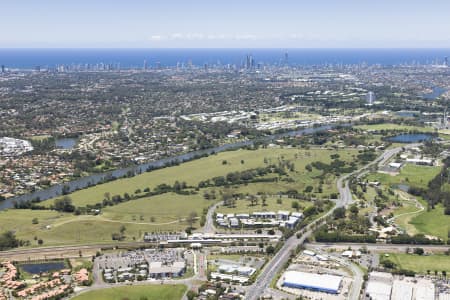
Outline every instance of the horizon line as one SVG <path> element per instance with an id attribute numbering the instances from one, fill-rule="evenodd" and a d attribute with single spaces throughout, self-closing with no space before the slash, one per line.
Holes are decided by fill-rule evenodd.
<path id="1" fill-rule="evenodd" d="M 3 50 L 240 50 L 244 49 L 259 50 L 450 50 L 450 46 L 448 47 L 0 47 L 0 51 Z"/>

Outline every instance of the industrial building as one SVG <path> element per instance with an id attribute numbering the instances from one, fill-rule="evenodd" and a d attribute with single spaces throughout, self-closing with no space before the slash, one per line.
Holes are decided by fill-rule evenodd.
<path id="1" fill-rule="evenodd" d="M 282 285 L 285 287 L 303 289 L 334 294 L 338 294 L 341 286 L 342 280 L 342 276 L 339 276 L 327 274 L 319 274 L 309 273 L 297 271 L 286 271 L 283 276 L 283 281 Z"/>
<path id="2" fill-rule="evenodd" d="M 392 274 L 388 273 L 378 272 L 371 272 L 369 278 L 368 284 L 366 290 L 366 295 L 369 299 L 376 300 L 390 300 L 392 290 L 393 278 Z"/>
<path id="3" fill-rule="evenodd" d="M 375 300 L 435 300 L 435 286 L 431 280 L 422 278 L 394 278 L 391 273 L 375 272 L 370 272 L 369 281 L 366 290 L 366 295 L 368 299 Z"/>

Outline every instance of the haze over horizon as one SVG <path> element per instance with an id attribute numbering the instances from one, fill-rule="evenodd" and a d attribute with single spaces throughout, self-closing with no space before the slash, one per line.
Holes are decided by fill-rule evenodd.
<path id="1" fill-rule="evenodd" d="M 93 2 L 85 0 L 57 2 L 52 0 L 34 1 L 19 0 L 2 3 L 3 16 L 0 20 L 0 26 L 5 29 L 0 38 L 0 48 L 450 48 L 450 21 L 448 17 L 450 2 L 441 0 L 433 1 L 433 5 L 417 0 L 379 1 L 373 2 L 352 0 L 334 1 L 330 0 L 308 1 L 281 0 L 276 2 L 248 0 L 242 3 L 236 0 L 217 2 L 203 0 L 191 1 L 171 0 L 154 3 L 140 0 L 133 0 L 121 3 L 102 0 Z"/>

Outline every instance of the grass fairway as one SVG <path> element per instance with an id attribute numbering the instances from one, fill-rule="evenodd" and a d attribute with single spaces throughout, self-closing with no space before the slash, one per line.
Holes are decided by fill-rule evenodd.
<path id="1" fill-rule="evenodd" d="M 448 240 L 448 231 L 450 228 L 450 216 L 444 214 L 444 209 L 442 204 L 437 204 L 435 208 L 429 211 L 425 210 L 421 213 L 411 219 L 410 224 L 416 228 L 418 232 L 439 237 L 444 240 Z M 427 207 L 426 201 L 421 201 L 425 208 Z"/>
<path id="2" fill-rule="evenodd" d="M 181 299 L 187 287 L 183 285 L 149 285 L 145 286 L 128 286 L 116 287 L 92 291 L 84 293 L 71 299 L 76 300 L 121 300 L 125 299 L 132 300 L 138 300 L 142 299 L 153 300 L 169 299 L 174 300 Z"/>
<path id="3" fill-rule="evenodd" d="M 422 256 L 410 254 L 389 253 L 389 257 L 387 258 L 382 255 L 383 259 L 388 259 L 395 263 L 399 269 L 405 269 L 413 271 L 424 274 L 426 274 L 428 270 L 433 274 L 436 269 L 439 273 L 442 271 L 450 272 L 450 256 L 445 255 L 441 255 L 435 254 L 427 256 Z"/>
<path id="4" fill-rule="evenodd" d="M 419 166 L 408 164 L 401 168 L 400 174 L 393 176 L 387 174 L 377 173 L 373 173 L 367 176 L 369 181 L 378 181 L 386 185 L 404 184 L 417 187 L 426 188 L 429 182 L 437 175 L 438 175 L 441 169 L 440 167 L 424 166 Z"/>
<path id="5" fill-rule="evenodd" d="M 180 195 L 173 193 L 166 193 L 166 194 L 130 201 L 114 206 L 105 208 L 102 216 L 111 220 L 127 222 L 152 223 L 156 224 L 165 223 L 178 222 L 179 219 L 187 217 L 191 211 L 195 211 L 199 215 L 201 215 L 203 209 L 215 203 L 217 201 L 209 200 L 205 200 L 201 194 L 195 195 Z M 150 218 L 154 218 L 153 222 Z"/>
<path id="6" fill-rule="evenodd" d="M 232 213 L 250 213 L 258 211 L 273 211 L 277 212 L 279 210 L 287 210 L 295 213 L 295 209 L 292 208 L 292 202 L 295 201 L 299 202 L 300 206 L 304 208 L 300 210 L 302 211 L 313 204 L 312 202 L 304 201 L 295 199 L 291 199 L 286 197 L 282 198 L 282 203 L 280 204 L 276 203 L 278 197 L 269 197 L 266 202 L 266 206 L 262 206 L 262 202 L 260 200 L 257 205 L 251 206 L 249 201 L 245 200 L 240 200 L 236 201 L 236 207 L 232 208 L 227 207 L 223 206 L 217 208 L 216 212 L 225 214 Z"/>
<path id="7" fill-rule="evenodd" d="M 418 214 L 422 212 L 416 206 L 409 202 L 404 201 L 402 207 L 396 208 L 393 212 L 395 217 L 395 223 L 397 224 L 409 234 L 412 235 L 418 233 L 417 229 L 414 225 L 410 224 L 411 219 L 418 215 Z"/>
<path id="8" fill-rule="evenodd" d="M 296 181 L 296 188 L 302 187 L 313 182 L 313 178 L 318 175 L 320 171 L 307 172 L 304 167 L 310 163 L 316 161 L 321 161 L 328 164 L 331 160 L 329 155 L 337 153 L 340 155 L 340 159 L 349 162 L 355 160 L 353 156 L 357 154 L 357 150 L 327 150 L 317 149 L 309 150 L 272 148 L 270 149 L 261 149 L 253 151 L 249 150 L 240 150 L 224 152 L 204 158 L 184 163 L 178 166 L 170 167 L 142 174 L 131 178 L 121 179 L 75 192 L 70 195 L 73 201 L 74 205 L 79 206 L 101 202 L 107 192 L 111 195 L 122 195 L 126 192 L 132 194 L 137 189 L 143 189 L 147 187 L 153 189 L 158 185 L 164 183 L 172 185 L 177 180 L 180 182 L 184 181 L 189 185 L 196 186 L 200 181 L 212 178 L 218 176 L 223 176 L 230 172 L 247 170 L 265 166 L 264 159 L 268 163 L 277 163 L 279 159 L 293 160 L 297 173 L 293 176 Z M 54 199 L 50 199 L 41 203 L 48 206 L 53 203 Z M 223 164 L 224 160 L 228 164 Z"/>
<path id="9" fill-rule="evenodd" d="M 355 126 L 355 128 L 365 130 L 382 131 L 380 130 L 393 131 L 395 130 L 400 131 L 414 131 L 429 132 L 433 132 L 435 128 L 429 127 L 423 127 L 407 125 L 403 125 L 390 123 L 382 123 L 384 124 L 379 124 L 363 125 Z"/>
<path id="10" fill-rule="evenodd" d="M 121 225 L 125 226 L 125 241 L 140 240 L 145 232 L 166 231 L 182 231 L 188 226 L 186 222 L 179 222 L 178 218 L 185 218 L 191 211 L 195 211 L 200 215 L 203 207 L 213 203 L 205 201 L 200 197 L 193 199 L 188 196 L 183 196 L 167 194 L 151 198 L 145 198 L 107 208 L 103 214 L 97 216 L 87 215 L 76 216 L 72 214 L 51 211 L 29 210 L 20 210 L 12 209 L 0 212 L 0 231 L 13 230 L 19 239 L 31 241 L 31 246 L 37 246 L 37 239 L 43 239 L 43 246 L 70 244 L 109 243 L 113 243 L 111 233 L 119 232 Z M 37 218 L 39 223 L 32 225 L 32 218 Z M 163 208 L 168 210 L 161 210 L 161 202 L 164 202 Z M 198 227 L 198 221 L 193 226 Z M 151 217 L 155 218 L 152 223 Z"/>

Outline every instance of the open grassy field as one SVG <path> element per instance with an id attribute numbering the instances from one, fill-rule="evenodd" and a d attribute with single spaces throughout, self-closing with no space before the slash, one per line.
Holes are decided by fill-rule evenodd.
<path id="1" fill-rule="evenodd" d="M 186 222 L 181 222 L 173 216 L 186 217 L 191 211 L 195 211 L 200 215 L 203 206 L 196 204 L 207 201 L 200 198 L 191 202 L 187 199 L 181 199 L 168 194 L 166 199 L 155 197 L 155 201 L 166 201 L 163 207 L 168 207 L 167 211 L 160 209 L 156 203 L 142 199 L 126 203 L 106 209 L 105 213 L 97 216 L 87 215 L 76 216 L 72 214 L 50 211 L 28 210 L 16 210 L 12 209 L 0 212 L 0 232 L 10 230 L 14 231 L 19 239 L 31 241 L 31 246 L 37 246 L 37 239 L 43 239 L 43 246 L 68 244 L 107 243 L 113 242 L 111 234 L 119 231 L 122 224 L 126 229 L 124 233 L 126 241 L 140 240 L 145 232 L 168 231 L 178 231 L 183 230 L 188 226 Z M 39 224 L 32 224 L 32 218 L 38 218 Z M 150 217 L 155 217 L 154 223 L 150 221 Z M 121 212 L 121 205 L 126 205 Z M 198 228 L 198 221 L 193 225 Z"/>
<path id="2" fill-rule="evenodd" d="M 394 210 L 394 216 L 402 215 L 395 219 L 395 222 L 409 234 L 411 235 L 420 233 L 428 235 L 436 236 L 444 240 L 447 240 L 447 234 L 450 229 L 450 216 L 444 214 L 444 207 L 440 204 L 436 205 L 434 209 L 427 211 L 427 203 L 421 198 L 419 198 L 420 203 L 424 206 L 425 209 L 421 211 L 411 202 L 404 201 L 404 206 Z"/>
<path id="3" fill-rule="evenodd" d="M 31 241 L 32 246 L 37 246 L 37 240 L 42 239 L 45 245 L 100 243 L 112 243 L 112 233 L 118 233 L 121 226 L 125 226 L 125 241 L 140 240 L 145 232 L 170 231 L 182 231 L 189 225 L 184 220 L 193 210 L 200 216 L 204 209 L 220 200 L 220 193 L 223 187 L 199 189 L 198 194 L 182 195 L 171 193 L 142 198 L 103 208 L 100 215 L 76 215 L 51 211 L 11 209 L 0 213 L 0 230 L 14 230 L 18 238 Z M 338 153 L 341 160 L 354 161 L 358 150 L 331 150 L 313 149 L 309 150 L 272 148 L 254 151 L 246 150 L 231 151 L 171 167 L 147 173 L 132 178 L 122 179 L 70 194 L 75 206 L 79 206 L 101 202 L 105 192 L 109 192 L 111 196 L 127 192 L 131 194 L 137 189 L 152 188 L 162 183 L 172 184 L 176 181 L 186 181 L 188 185 L 197 185 L 199 181 L 226 174 L 233 171 L 241 171 L 264 166 L 268 163 L 277 163 L 279 159 L 290 160 L 295 163 L 295 170 L 288 173 L 291 180 L 266 183 L 252 183 L 230 187 L 237 193 L 247 193 L 254 194 L 262 192 L 272 195 L 291 189 L 297 189 L 300 193 L 308 185 L 318 187 L 318 179 L 314 178 L 322 172 L 313 168 L 312 173 L 305 170 L 306 165 L 314 161 L 331 162 L 330 155 Z M 267 207 L 260 207 L 247 207 L 247 201 L 238 202 L 238 207 L 228 211 L 239 212 L 268 209 L 273 210 L 291 210 L 292 199 L 283 198 L 281 205 L 276 203 L 276 197 L 268 197 Z M 317 196 L 327 198 L 329 194 L 336 191 L 335 176 L 330 173 L 324 180 L 322 193 Z M 216 200 L 204 200 L 203 192 L 215 190 L 217 196 Z M 32 218 L 38 218 L 38 224 L 32 224 Z M 51 206 L 53 199 L 42 203 Z M 302 206 L 307 207 L 310 203 L 302 202 Z M 199 228 L 198 220 L 193 226 Z"/>
<path id="4" fill-rule="evenodd" d="M 397 224 L 409 234 L 411 235 L 416 234 L 418 233 L 418 229 L 413 225 L 410 223 L 412 219 L 421 213 L 422 213 L 419 208 L 414 205 L 415 204 L 410 201 L 404 201 L 401 203 L 404 205 L 393 210 L 393 213 L 396 218 L 395 219 L 395 223 Z"/>
<path id="5" fill-rule="evenodd" d="M 291 206 L 293 201 L 297 201 L 303 209 L 300 210 L 303 210 L 308 207 L 313 205 L 312 202 L 304 201 L 300 200 L 292 199 L 285 197 L 282 198 L 282 203 L 278 205 L 277 201 L 278 197 L 268 197 L 266 202 L 267 206 L 263 206 L 260 200 L 257 205 L 251 206 L 249 201 L 245 200 L 240 200 L 236 201 L 236 207 L 232 208 L 227 207 L 223 206 L 217 208 L 216 211 L 217 212 L 225 214 L 230 213 L 251 213 L 257 211 L 273 211 L 277 212 L 278 210 L 282 210 L 295 211 Z"/>
<path id="6" fill-rule="evenodd" d="M 410 220 L 410 224 L 411 224 L 416 228 L 418 232 L 430 235 L 438 236 L 444 240 L 448 240 L 448 230 L 450 230 L 450 216 L 444 214 L 444 209 L 442 205 L 438 203 L 435 208 L 429 211 L 425 210 L 414 217 Z M 423 200 L 421 201 L 425 208 L 428 206 L 426 204 Z"/>
<path id="7" fill-rule="evenodd" d="M 172 299 L 174 300 L 181 299 L 186 290 L 186 286 L 182 285 L 147 285 L 145 286 L 126 286 L 109 288 L 87 292 L 73 298 L 73 300 L 89 300 L 93 299 L 98 300 L 121 300 L 125 299 L 132 300 L 139 300 L 144 299 L 151 300 Z"/>
<path id="8" fill-rule="evenodd" d="M 154 223 L 156 228 L 158 223 L 167 223 L 174 222 L 178 223 L 179 220 L 188 216 L 190 212 L 194 211 L 200 216 L 203 209 L 208 207 L 216 202 L 212 200 L 205 200 L 201 194 L 195 195 L 180 195 L 173 193 L 166 193 L 166 194 L 130 201 L 111 207 L 106 207 L 103 211 L 102 217 L 116 221 L 147 223 Z"/>
<path id="9" fill-rule="evenodd" d="M 230 172 L 247 170 L 265 166 L 264 159 L 268 163 L 277 163 L 279 159 L 283 158 L 287 160 L 292 160 L 295 164 L 296 172 L 293 177 L 297 182 L 297 188 L 310 184 L 320 171 L 307 172 L 304 167 L 310 163 L 316 161 L 321 161 L 328 164 L 331 160 L 330 155 L 338 153 L 341 160 L 350 161 L 354 160 L 353 156 L 357 154 L 357 150 L 324 150 L 320 149 L 308 150 L 303 150 L 292 148 L 287 149 L 275 148 L 261 149 L 253 151 L 249 150 L 240 150 L 224 152 L 204 158 L 184 163 L 178 166 L 170 167 L 145 173 L 131 178 L 121 179 L 75 192 L 70 195 L 75 205 L 80 206 L 101 202 L 104 198 L 105 193 L 110 193 L 111 196 L 116 195 L 122 195 L 126 192 L 133 194 L 136 189 L 143 189 L 147 187 L 153 189 L 158 185 L 164 183 L 172 185 L 177 180 L 181 182 L 184 181 L 189 185 L 196 186 L 200 181 L 213 178 L 213 177 L 225 175 Z M 53 198 L 43 202 L 44 206 L 53 204 Z M 223 161 L 228 162 L 223 165 Z"/>
<path id="10" fill-rule="evenodd" d="M 423 127 L 407 125 L 403 125 L 391 123 L 383 123 L 385 124 L 380 124 L 362 125 L 356 126 L 354 127 L 359 129 L 366 130 L 372 130 L 376 131 L 385 130 L 389 130 L 394 131 L 392 130 L 405 131 L 412 131 L 410 130 L 425 132 L 433 132 L 435 128 L 429 127 Z"/>
<path id="11" fill-rule="evenodd" d="M 408 164 L 401 168 L 400 174 L 393 176 L 388 174 L 378 173 L 372 173 L 367 176 L 368 181 L 378 181 L 383 184 L 387 185 L 402 184 L 424 188 L 426 188 L 429 182 L 437 175 L 438 175 L 441 169 L 440 167 L 424 166 L 419 166 Z"/>
<path id="12" fill-rule="evenodd" d="M 389 257 L 382 256 L 382 260 L 384 259 L 388 259 L 395 263 L 399 269 L 404 269 L 411 270 L 420 273 L 426 274 L 428 270 L 433 274 L 436 269 L 439 273 L 442 271 L 450 272 L 450 256 L 445 255 L 441 255 L 435 254 L 426 256 L 422 256 L 410 254 L 393 253 L 389 253 Z"/>

